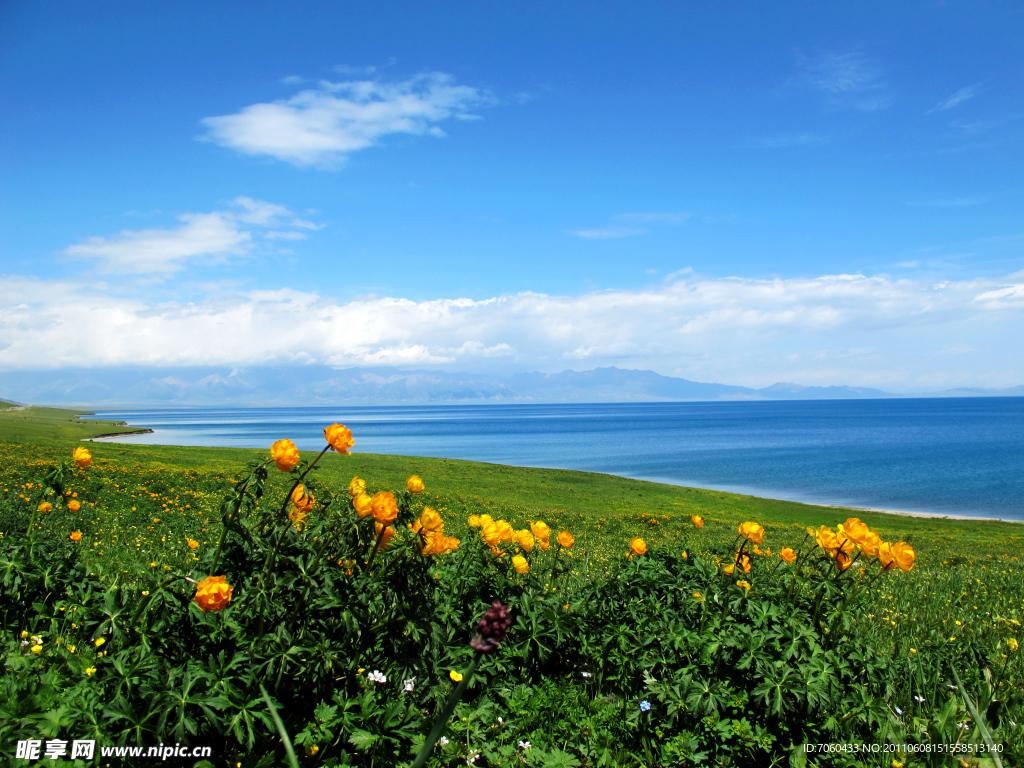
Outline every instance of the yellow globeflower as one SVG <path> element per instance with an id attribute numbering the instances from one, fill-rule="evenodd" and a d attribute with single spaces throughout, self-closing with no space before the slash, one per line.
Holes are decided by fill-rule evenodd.
<path id="1" fill-rule="evenodd" d="M 516 572 L 520 574 L 526 574 L 529 570 L 529 565 L 525 557 L 521 555 L 517 555 L 512 558 L 512 565 Z"/>
<path id="2" fill-rule="evenodd" d="M 37 511 L 46 513 L 52 511 L 53 507 L 50 502 L 45 501 L 40 503 L 37 507 Z"/>
<path id="3" fill-rule="evenodd" d="M 482 523 L 481 522 L 481 516 L 476 514 L 468 516 L 467 524 L 471 527 L 480 527 Z"/>
<path id="4" fill-rule="evenodd" d="M 1016 652 L 1019 647 L 1019 643 L 1017 639 L 1013 637 L 1007 638 L 1006 644 L 1007 648 L 1012 652 Z"/>
<path id="5" fill-rule="evenodd" d="M 783 547 L 780 553 L 780 557 L 786 562 L 791 563 L 795 562 L 797 558 L 797 555 L 793 549 L 789 547 Z"/>
<path id="6" fill-rule="evenodd" d="M 397 502 L 392 493 L 385 491 L 381 491 L 374 495 L 371 500 L 372 504 L 372 514 L 376 521 L 383 525 L 389 525 L 396 519 L 398 512 Z"/>
<path id="7" fill-rule="evenodd" d="M 424 490 L 425 486 L 423 481 L 419 476 L 413 475 L 408 478 L 406 482 L 406 488 L 409 493 L 414 494 L 419 494 Z"/>
<path id="8" fill-rule="evenodd" d="M 359 495 L 365 493 L 366 487 L 366 482 L 357 476 L 351 480 L 349 487 L 349 494 L 354 498 Z"/>
<path id="9" fill-rule="evenodd" d="M 85 671 L 86 676 L 90 677 L 97 672 L 95 667 L 88 667 Z"/>
<path id="10" fill-rule="evenodd" d="M 360 518 L 365 517 L 371 513 L 373 508 L 372 498 L 367 493 L 360 493 L 353 498 L 353 506 Z"/>
<path id="11" fill-rule="evenodd" d="M 748 521 L 741 524 L 738 529 L 739 534 L 748 541 L 755 545 L 760 545 L 763 541 L 765 531 L 763 527 L 757 523 Z"/>
<path id="12" fill-rule="evenodd" d="M 300 532 L 306 523 L 307 514 L 305 510 L 297 507 L 292 507 L 288 514 L 288 518 L 293 525 Z"/>
<path id="13" fill-rule="evenodd" d="M 735 570 L 735 564 L 730 564 L 722 568 L 723 572 L 727 575 L 732 575 Z"/>
<path id="14" fill-rule="evenodd" d="M 575 541 L 574 537 L 567 531 L 562 531 L 558 534 L 557 539 L 558 543 L 563 547 L 567 548 L 571 548 Z"/>
<path id="15" fill-rule="evenodd" d="M 736 585 L 743 588 L 748 592 L 750 591 L 751 587 L 750 583 L 744 580 L 740 580 L 736 582 Z"/>
<path id="16" fill-rule="evenodd" d="M 704 527 L 704 522 L 702 516 L 691 516 L 691 521 L 695 528 L 699 529 Z"/>
<path id="17" fill-rule="evenodd" d="M 844 523 L 840 523 L 837 527 L 839 531 L 840 536 L 848 538 L 858 545 L 866 538 L 869 533 L 869 527 L 858 518 L 849 518 Z"/>
<path id="18" fill-rule="evenodd" d="M 457 682 L 461 682 L 463 679 L 463 675 L 455 670 L 451 670 L 449 675 L 452 681 Z"/>
<path id="19" fill-rule="evenodd" d="M 78 447 L 74 449 L 72 458 L 76 465 L 81 468 L 85 468 L 91 465 L 92 461 L 92 457 L 90 451 L 83 447 Z"/>
<path id="20" fill-rule="evenodd" d="M 343 425 L 336 423 L 325 428 L 324 432 L 326 440 L 332 449 L 340 454 L 347 454 L 349 450 L 354 444 L 353 436 L 350 430 Z"/>
<path id="21" fill-rule="evenodd" d="M 77 542 L 81 541 L 82 537 L 82 533 L 76 530 L 70 534 L 70 540 Z"/>
<path id="22" fill-rule="evenodd" d="M 837 535 L 829 527 L 822 525 L 818 531 L 814 534 L 818 544 L 822 549 L 829 550 L 836 550 L 839 546 L 839 541 Z"/>
<path id="23" fill-rule="evenodd" d="M 497 524 L 493 522 L 481 526 L 481 536 L 485 542 L 491 547 L 496 547 L 501 540 L 500 536 L 500 532 Z"/>
<path id="24" fill-rule="evenodd" d="M 425 507 L 421 513 L 417 522 L 421 529 L 429 531 L 438 532 L 443 531 L 443 520 L 438 512 L 429 507 Z"/>
<path id="25" fill-rule="evenodd" d="M 901 541 L 891 546 L 892 555 L 901 571 L 906 572 L 913 568 L 916 558 L 916 554 L 910 544 Z"/>
<path id="26" fill-rule="evenodd" d="M 514 529 L 508 521 L 504 520 L 499 520 L 496 524 L 500 539 L 503 542 L 513 541 L 514 537 Z"/>
<path id="27" fill-rule="evenodd" d="M 630 547 L 632 553 L 639 556 L 646 554 L 647 550 L 647 545 L 644 539 L 638 537 L 632 539 Z"/>
<path id="28" fill-rule="evenodd" d="M 448 552 L 452 552 L 458 549 L 461 544 L 461 540 L 459 538 L 452 536 L 447 536 L 446 539 L 446 548 Z"/>
<path id="29" fill-rule="evenodd" d="M 447 539 L 442 533 L 424 529 L 422 532 L 424 545 L 421 549 L 421 555 L 425 556 L 442 554 L 447 551 Z"/>
<path id="30" fill-rule="evenodd" d="M 72 499 L 67 506 L 70 512 L 76 512 L 80 510 L 81 505 L 76 499 Z"/>
<path id="31" fill-rule="evenodd" d="M 220 611 L 226 606 L 232 597 L 233 587 L 226 583 L 226 576 L 208 576 L 199 582 L 196 593 L 193 599 L 204 612 L 215 611 Z"/>
<path id="32" fill-rule="evenodd" d="M 839 550 L 835 552 L 834 557 L 842 571 L 846 571 L 852 564 L 852 557 L 844 551 Z"/>
<path id="33" fill-rule="evenodd" d="M 883 542 L 879 534 L 873 531 L 869 531 L 859 543 L 862 552 L 866 555 L 872 557 L 878 556 L 880 548 Z"/>
<path id="34" fill-rule="evenodd" d="M 535 544 L 535 539 L 529 530 L 523 529 L 515 532 L 515 536 L 514 541 L 522 550 L 528 553 L 531 552 Z"/>
<path id="35" fill-rule="evenodd" d="M 300 484 L 293 489 L 291 496 L 291 501 L 296 509 L 303 513 L 309 512 L 314 507 L 315 499 L 312 494 L 308 494 L 304 485 Z"/>
<path id="36" fill-rule="evenodd" d="M 283 472 L 290 472 L 300 461 L 300 456 L 297 448 L 291 440 L 283 439 L 273 443 L 270 450 L 273 459 L 277 468 Z"/>
<path id="37" fill-rule="evenodd" d="M 548 539 L 552 532 L 549 526 L 544 521 L 537 521 L 532 523 L 531 524 L 531 529 L 535 537 L 541 540 Z"/>
<path id="38" fill-rule="evenodd" d="M 105 644 L 106 640 L 106 639 L 102 637 L 98 637 L 94 642 L 94 646 L 98 648 L 104 644 Z"/>
<path id="39" fill-rule="evenodd" d="M 376 536 L 380 537 L 380 544 L 378 545 L 378 549 L 384 549 L 388 548 L 396 532 L 392 526 L 383 527 L 379 521 L 375 525 Z M 381 533 L 383 529 L 383 536 Z"/>
<path id="40" fill-rule="evenodd" d="M 187 538 L 186 540 L 188 547 L 192 550 L 196 550 L 199 546 L 199 542 L 193 539 Z"/>

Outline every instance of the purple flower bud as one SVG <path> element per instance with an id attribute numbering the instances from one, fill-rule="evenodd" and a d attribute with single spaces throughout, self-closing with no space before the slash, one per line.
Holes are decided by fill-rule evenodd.
<path id="1" fill-rule="evenodd" d="M 493 653 L 505 639 L 506 633 L 512 623 L 509 608 L 496 600 L 481 619 L 478 624 L 476 636 L 469 642 L 472 648 L 483 653 Z"/>

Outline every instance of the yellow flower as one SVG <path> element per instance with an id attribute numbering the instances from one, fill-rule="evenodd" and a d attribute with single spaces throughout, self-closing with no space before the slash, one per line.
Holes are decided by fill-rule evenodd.
<path id="1" fill-rule="evenodd" d="M 20 635 L 20 639 L 24 639 L 28 638 L 29 634 L 27 631 L 23 630 Z"/>
<path id="2" fill-rule="evenodd" d="M 819 547 L 826 550 L 834 550 L 839 548 L 839 541 L 834 531 L 827 526 L 822 525 L 816 534 L 814 534 Z"/>
<path id="3" fill-rule="evenodd" d="M 524 551 L 528 553 L 531 552 L 535 544 L 535 540 L 531 532 L 525 529 L 515 531 L 514 542 Z"/>
<path id="4" fill-rule="evenodd" d="M 481 536 L 485 543 L 486 543 L 493 548 L 500 542 L 500 532 L 496 523 L 491 522 L 481 526 Z"/>
<path id="5" fill-rule="evenodd" d="M 192 550 L 196 550 L 199 546 L 199 542 L 188 537 L 186 540 L 188 547 Z"/>
<path id="6" fill-rule="evenodd" d="M 736 581 L 736 585 L 743 588 L 749 593 L 751 586 L 748 581 L 742 580 Z"/>
<path id="7" fill-rule="evenodd" d="M 906 572 L 913 568 L 916 555 L 912 547 L 908 544 L 904 542 L 898 542 L 893 544 L 884 541 L 879 548 L 878 556 L 884 570 L 890 570 L 897 566 L 901 571 Z"/>
<path id="8" fill-rule="evenodd" d="M 287 515 L 289 520 L 297 530 L 301 531 L 306 523 L 307 514 L 304 510 L 297 507 L 292 507 Z"/>
<path id="9" fill-rule="evenodd" d="M 557 539 L 558 543 L 563 547 L 567 548 L 571 548 L 575 541 L 574 537 L 567 531 L 563 531 L 558 534 Z"/>
<path id="10" fill-rule="evenodd" d="M 72 499 L 67 506 L 70 512 L 76 512 L 80 510 L 81 506 L 80 502 L 75 499 Z"/>
<path id="11" fill-rule="evenodd" d="M 291 440 L 283 439 L 273 443 L 270 450 L 273 459 L 277 468 L 283 472 L 290 472 L 300 461 L 300 456 L 297 448 Z"/>
<path id="12" fill-rule="evenodd" d="M 517 555 L 512 558 L 512 565 L 516 572 L 520 574 L 526 574 L 529 570 L 529 565 L 525 557 L 521 555 Z"/>
<path id="13" fill-rule="evenodd" d="M 98 637 L 94 642 L 95 647 L 98 648 L 102 646 L 106 642 L 105 638 L 101 637 Z"/>
<path id="14" fill-rule="evenodd" d="M 88 667 L 85 671 L 86 676 L 92 677 L 91 676 L 96 673 L 96 668 L 94 667 Z"/>
<path id="15" fill-rule="evenodd" d="M 731 564 L 723 567 L 723 572 L 727 575 L 732 575 L 735 570 L 735 564 Z"/>
<path id="16" fill-rule="evenodd" d="M 704 597 L 702 593 L 698 591 L 692 592 L 692 596 L 695 601 L 699 603 L 704 603 Z"/>
<path id="17" fill-rule="evenodd" d="M 324 430 L 326 440 L 332 449 L 340 454 L 347 454 L 349 450 L 354 444 L 354 442 L 351 431 L 343 425 L 335 423 Z"/>
<path id="18" fill-rule="evenodd" d="M 682 554 L 682 558 L 684 559 L 688 559 L 688 555 L 687 551 L 684 550 Z"/>
<path id="19" fill-rule="evenodd" d="M 912 654 L 917 654 L 917 650 L 915 648 L 911 648 L 909 652 Z"/>
<path id="20" fill-rule="evenodd" d="M 295 508 L 304 514 L 310 511 L 314 507 L 315 499 L 312 494 L 308 494 L 304 485 L 300 484 L 293 489 L 291 496 L 291 501 Z"/>
<path id="21" fill-rule="evenodd" d="M 545 540 L 549 538 L 552 532 L 549 526 L 544 521 L 538 521 L 531 523 L 531 529 L 535 537 L 540 540 Z"/>
<path id="22" fill-rule="evenodd" d="M 82 533 L 76 530 L 70 534 L 70 539 L 76 542 L 81 541 L 82 537 Z"/>
<path id="23" fill-rule="evenodd" d="M 461 682 L 463 679 L 463 675 L 455 670 L 451 670 L 449 675 L 452 681 L 457 682 Z"/>
<path id="24" fill-rule="evenodd" d="M 349 487 L 349 493 L 353 498 L 361 494 L 365 493 L 366 487 L 366 482 L 357 476 L 351 480 Z"/>
<path id="25" fill-rule="evenodd" d="M 1009 637 L 1006 643 L 1008 649 L 1012 652 L 1016 652 L 1019 647 L 1019 643 L 1017 639 L 1013 637 Z"/>
<path id="26" fill-rule="evenodd" d="M 376 521 L 383 525 L 389 525 L 396 519 L 398 512 L 397 502 L 392 493 L 386 491 L 382 491 L 375 494 L 371 500 L 372 510 L 372 514 Z"/>
<path id="27" fill-rule="evenodd" d="M 425 486 L 423 481 L 419 476 L 413 475 L 408 478 L 406 482 L 406 488 L 409 493 L 414 494 L 419 494 L 424 490 Z"/>
<path id="28" fill-rule="evenodd" d="M 371 513 L 373 508 L 372 498 L 367 494 L 361 492 L 354 497 L 352 501 L 354 509 L 356 510 L 359 517 L 365 517 Z"/>
<path id="29" fill-rule="evenodd" d="M 41 645 L 33 645 L 30 649 L 33 654 L 37 654 L 41 653 L 42 649 L 43 649 Z"/>
<path id="30" fill-rule="evenodd" d="M 471 527 L 479 527 L 481 524 L 481 519 L 480 515 L 473 514 L 468 517 L 467 524 Z"/>
<path id="31" fill-rule="evenodd" d="M 704 527 L 704 522 L 702 516 L 691 516 L 691 520 L 693 525 L 698 529 Z"/>
<path id="32" fill-rule="evenodd" d="M 643 538 L 636 537 L 632 539 L 630 547 L 632 553 L 639 556 L 646 554 L 647 550 L 647 545 Z"/>
<path id="33" fill-rule="evenodd" d="M 840 536 L 851 540 L 858 545 L 867 537 L 870 532 L 868 526 L 858 519 L 852 517 L 837 526 Z"/>
<path id="34" fill-rule="evenodd" d="M 440 533 L 443 529 L 443 520 L 437 511 L 429 507 L 425 507 L 421 513 L 417 521 L 418 528 L 414 525 L 414 531 L 424 530 Z"/>
<path id="35" fill-rule="evenodd" d="M 305 752 L 308 756 L 312 757 L 319 753 L 319 746 L 315 744 L 305 747 Z"/>
<path id="36" fill-rule="evenodd" d="M 85 468 L 91 465 L 92 461 L 92 457 L 90 451 L 82 446 L 74 449 L 72 458 L 76 465 L 81 468 Z"/>
<path id="37" fill-rule="evenodd" d="M 744 522 L 739 526 L 738 531 L 740 535 L 748 541 L 755 545 L 760 545 L 763 541 L 765 531 L 762 526 L 754 522 Z"/>
<path id="38" fill-rule="evenodd" d="M 792 563 L 796 561 L 797 557 L 796 553 L 792 548 L 788 547 L 783 547 L 780 553 L 780 557 L 787 563 Z"/>
<path id="39" fill-rule="evenodd" d="M 220 611 L 226 606 L 232 597 L 233 587 L 226 583 L 226 576 L 208 576 L 199 582 L 194 600 L 204 612 L 215 611 Z"/>
<path id="40" fill-rule="evenodd" d="M 394 528 L 390 526 L 385 527 L 378 521 L 375 526 L 376 537 L 380 537 L 380 542 L 377 548 L 382 550 L 388 548 L 396 532 Z"/>
<path id="41" fill-rule="evenodd" d="M 500 541 L 505 542 L 514 541 L 515 533 L 513 528 L 509 522 L 505 520 L 499 520 L 496 524 L 497 529 Z"/>
<path id="42" fill-rule="evenodd" d="M 70 653 L 74 653 L 76 650 L 76 646 L 72 644 L 72 645 L 65 646 Z"/>
<path id="43" fill-rule="evenodd" d="M 52 511 L 53 507 L 50 502 L 45 501 L 40 503 L 37 507 L 37 511 L 46 513 Z"/>
<path id="44" fill-rule="evenodd" d="M 878 556 L 880 548 L 883 542 L 879 534 L 873 531 L 869 531 L 865 536 L 858 544 L 862 552 L 869 557 L 874 557 Z"/>

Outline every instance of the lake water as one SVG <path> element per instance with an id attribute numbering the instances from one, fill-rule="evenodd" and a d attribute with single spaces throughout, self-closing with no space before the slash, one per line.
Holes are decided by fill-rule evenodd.
<path id="1" fill-rule="evenodd" d="M 648 480 L 814 503 L 1024 520 L 1024 397 L 821 401 L 271 408 L 206 408 L 104 411 L 95 416 L 154 429 L 155 433 L 114 439 L 126 443 L 267 448 L 277 439 L 288 437 L 302 449 L 319 450 L 323 445 L 323 427 L 337 420 L 353 430 L 357 452 L 444 457 L 506 464 L 595 471 Z"/>

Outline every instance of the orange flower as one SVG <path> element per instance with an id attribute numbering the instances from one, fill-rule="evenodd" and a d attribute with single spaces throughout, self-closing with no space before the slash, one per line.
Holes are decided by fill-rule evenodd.
<path id="1" fill-rule="evenodd" d="M 780 556 L 784 561 L 788 563 L 792 563 L 796 561 L 797 555 L 793 549 L 789 547 L 785 547 L 780 551 Z"/>
<path id="2" fill-rule="evenodd" d="M 873 557 L 879 555 L 879 549 L 883 543 L 879 534 L 873 531 L 869 531 L 859 544 L 862 551 L 865 555 Z"/>
<path id="3" fill-rule="evenodd" d="M 525 529 L 515 531 L 514 541 L 521 549 L 528 553 L 531 552 L 535 544 L 535 539 L 531 532 Z"/>
<path id="4" fill-rule="evenodd" d="M 186 540 L 188 547 L 192 550 L 196 550 L 199 546 L 199 542 L 193 539 L 187 538 Z"/>
<path id="5" fill-rule="evenodd" d="M 392 493 L 386 491 L 382 491 L 375 494 L 371 499 L 372 507 L 372 515 L 379 524 L 389 525 L 396 519 L 398 512 L 398 508 L 396 500 Z"/>
<path id="6" fill-rule="evenodd" d="M 442 532 L 444 523 L 440 515 L 433 509 L 429 507 L 425 507 L 421 513 L 417 521 L 418 529 L 414 525 L 414 531 L 419 533 L 419 530 L 423 530 L 435 532 Z"/>
<path id="7" fill-rule="evenodd" d="M 731 564 L 723 567 L 723 572 L 727 575 L 732 575 L 735 570 L 735 564 Z"/>
<path id="8" fill-rule="evenodd" d="M 736 582 L 736 586 L 743 588 L 749 593 L 751 586 L 746 580 L 741 580 Z"/>
<path id="9" fill-rule="evenodd" d="M 549 539 L 540 539 L 539 542 L 540 549 L 543 551 L 546 551 L 550 549 L 550 543 Z"/>
<path id="10" fill-rule="evenodd" d="M 501 541 L 499 528 L 497 524 L 492 522 L 481 525 L 481 536 L 484 541 L 489 546 L 493 548 Z"/>
<path id="11" fill-rule="evenodd" d="M 841 570 L 846 571 L 852 564 L 852 556 L 841 550 L 836 550 L 834 557 L 839 565 Z"/>
<path id="12" fill-rule="evenodd" d="M 894 567 L 898 567 L 901 571 L 906 572 L 913 568 L 916 554 L 911 546 L 903 541 L 893 544 L 883 543 L 879 550 L 879 557 L 885 570 L 889 570 Z"/>
<path id="13" fill-rule="evenodd" d="M 406 482 L 406 488 L 409 493 L 414 494 L 419 494 L 424 490 L 425 486 L 423 481 L 419 476 L 413 475 L 408 478 Z"/>
<path id="14" fill-rule="evenodd" d="M 384 528 L 379 521 L 375 525 L 376 535 L 380 537 L 380 544 L 378 545 L 378 549 L 385 549 L 389 547 L 392 539 L 396 533 L 394 528 L 390 526 Z M 381 535 L 382 528 L 384 532 L 382 536 Z"/>
<path id="15" fill-rule="evenodd" d="M 446 538 L 442 533 L 431 530 L 423 530 L 422 534 L 425 545 L 421 548 L 421 555 L 425 556 L 442 554 L 448 551 L 448 542 Z"/>
<path id="16" fill-rule="evenodd" d="M 549 526 L 544 521 L 538 521 L 531 523 L 531 529 L 534 535 L 537 539 L 544 540 L 549 538 L 552 532 Z"/>
<path id="17" fill-rule="evenodd" d="M 695 528 L 699 529 L 704 527 L 704 522 L 702 516 L 691 516 L 691 520 Z"/>
<path id="18" fill-rule="evenodd" d="M 52 511 L 53 507 L 50 502 L 45 501 L 38 504 L 37 511 L 46 513 Z"/>
<path id="19" fill-rule="evenodd" d="M 283 472 L 290 472 L 300 461 L 299 451 L 292 441 L 285 439 L 275 441 L 271 447 L 271 455 L 277 468 Z"/>
<path id="20" fill-rule="evenodd" d="M 574 537 L 567 531 L 563 531 L 558 534 L 557 539 L 558 543 L 563 547 L 567 548 L 571 548 L 575 541 Z"/>
<path id="21" fill-rule="evenodd" d="M 471 527 L 480 527 L 482 524 L 480 515 L 474 514 L 469 516 L 467 520 L 467 524 Z"/>
<path id="22" fill-rule="evenodd" d="M 293 489 L 291 496 L 291 500 L 293 505 L 301 512 L 306 513 L 310 511 L 313 507 L 316 499 L 311 494 L 307 494 L 304 486 L 300 484 Z"/>
<path id="23" fill-rule="evenodd" d="M 77 500 L 73 499 L 67 504 L 68 509 L 72 512 L 76 512 L 80 510 L 81 505 Z"/>
<path id="24" fill-rule="evenodd" d="M 646 554 L 647 550 L 647 545 L 644 539 L 638 537 L 632 539 L 630 547 L 632 553 L 639 556 Z"/>
<path id="25" fill-rule="evenodd" d="M 288 514 L 289 519 L 297 530 L 301 531 L 306 522 L 307 514 L 305 510 L 297 507 L 292 507 Z"/>
<path id="26" fill-rule="evenodd" d="M 452 536 L 447 536 L 446 539 L 446 545 L 447 551 L 451 552 L 457 550 L 461 544 L 461 540 L 459 538 Z"/>
<path id="27" fill-rule="evenodd" d="M 818 531 L 814 534 L 818 544 L 822 549 L 829 550 L 834 550 L 839 548 L 839 540 L 836 534 L 829 527 L 822 525 Z"/>
<path id="28" fill-rule="evenodd" d="M 360 493 L 354 497 L 352 503 L 359 517 L 365 517 L 371 513 L 373 508 L 372 498 L 367 493 Z"/>
<path id="29" fill-rule="evenodd" d="M 516 572 L 520 574 L 526 574 L 529 570 L 529 565 L 525 557 L 521 555 L 517 555 L 512 558 L 512 565 Z"/>
<path id="30" fill-rule="evenodd" d="M 349 487 L 349 494 L 354 498 L 359 495 L 365 493 L 366 487 L 366 482 L 357 476 L 351 480 Z"/>
<path id="31" fill-rule="evenodd" d="M 857 518 L 849 518 L 843 523 L 841 523 L 837 526 L 840 536 L 848 538 L 858 545 L 867 537 L 870 531 L 867 525 Z"/>
<path id="32" fill-rule="evenodd" d="M 82 537 L 82 533 L 76 530 L 70 534 L 70 540 L 77 542 L 81 541 Z"/>
<path id="33" fill-rule="evenodd" d="M 750 573 L 751 569 L 751 561 L 749 556 L 744 553 L 738 557 L 738 564 L 742 569 L 744 573 Z"/>
<path id="34" fill-rule="evenodd" d="M 499 520 L 496 524 L 498 530 L 500 541 L 505 542 L 513 541 L 514 539 L 515 533 L 513 528 L 509 522 L 505 520 Z"/>
<path id="35" fill-rule="evenodd" d="M 755 545 L 760 545 L 763 541 L 765 531 L 762 526 L 754 522 L 744 522 L 739 526 L 738 531 L 740 535 L 748 541 Z"/>
<path id="36" fill-rule="evenodd" d="M 208 576 L 199 582 L 194 600 L 204 612 L 215 611 L 220 611 L 226 606 L 232 597 L 233 587 L 226 583 L 226 576 Z"/>
<path id="37" fill-rule="evenodd" d="M 325 438 L 332 449 L 340 454 L 347 454 L 349 450 L 354 444 L 353 436 L 350 430 L 343 425 L 336 423 L 324 429 Z"/>
<path id="38" fill-rule="evenodd" d="M 78 447 L 74 449 L 72 458 L 76 465 L 81 468 L 85 468 L 91 465 L 92 461 L 92 457 L 90 451 L 83 447 Z"/>

